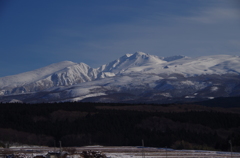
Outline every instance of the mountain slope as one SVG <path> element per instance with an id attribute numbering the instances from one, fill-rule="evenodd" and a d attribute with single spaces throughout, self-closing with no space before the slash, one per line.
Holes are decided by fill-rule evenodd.
<path id="1" fill-rule="evenodd" d="M 181 55 L 175 55 L 177 56 L 163 57 L 159 58 L 161 59 L 168 62 L 180 59 L 185 58 L 189 58 L 189 57 Z"/>
<path id="2" fill-rule="evenodd" d="M 84 82 L 88 82 L 94 80 L 98 77 L 98 73 L 99 73 L 97 69 L 94 69 L 83 63 L 78 64 L 72 62 L 66 61 L 64 62 L 56 63 L 43 68 L 28 72 L 16 75 L 0 78 L 0 85 L 1 89 L 0 94 L 2 95 L 15 94 L 24 93 L 35 92 L 48 89 L 48 88 L 60 86 L 68 86 Z"/>
<path id="3" fill-rule="evenodd" d="M 227 55 L 216 55 L 214 56 L 207 56 L 196 58 L 181 58 L 176 60 L 172 60 L 168 62 L 156 62 L 153 64 L 147 64 L 139 66 L 131 67 L 127 69 L 123 72 L 121 72 L 125 74 L 134 72 L 135 74 L 136 72 L 143 73 L 166 74 L 170 75 L 171 74 L 180 74 L 186 76 L 212 75 L 215 74 L 220 75 L 229 73 L 240 74 L 240 57 L 233 56 Z"/>
<path id="4" fill-rule="evenodd" d="M 72 85 L 78 83 L 84 82 L 88 82 L 93 80 L 97 78 L 99 72 L 95 69 L 94 69 L 87 65 L 83 63 L 79 63 L 81 64 L 76 64 L 69 67 L 67 67 L 57 72 L 56 72 L 49 77 L 51 77 L 51 81 L 53 81 L 54 86 L 67 86 Z"/>
<path id="5" fill-rule="evenodd" d="M 164 61 L 160 59 L 156 56 L 151 55 L 143 53 L 144 52 L 137 52 L 134 54 L 127 54 L 118 59 L 100 67 L 99 70 L 105 72 L 111 72 L 116 74 L 119 73 L 126 71 L 127 69 L 139 67 L 143 66 L 147 66 L 147 65 L 151 66 L 153 65 L 165 63 L 167 61 Z"/>
<path id="6" fill-rule="evenodd" d="M 60 70 L 66 67 L 71 66 L 76 64 L 76 63 L 69 61 L 64 61 L 62 62 L 56 63 L 39 69 L 27 72 L 15 75 L 9 76 L 4 77 L 0 78 L 0 88 L 10 87 L 14 87 L 16 86 L 25 84 L 37 81 L 38 80 L 45 78 L 47 76 L 51 75 L 51 74 Z"/>
<path id="7" fill-rule="evenodd" d="M 150 55 L 142 52 L 138 52 L 134 54 L 127 54 L 118 59 L 100 67 L 98 70 L 105 72 L 109 72 L 117 74 L 124 74 L 126 75 L 132 73 L 142 73 L 165 74 L 169 75 L 172 74 L 180 74 L 186 76 L 206 75 L 210 75 L 217 74 L 218 75 L 230 73 L 236 74 L 240 74 L 240 56 L 222 55 L 206 56 L 195 58 L 191 58 L 184 56 L 175 56 L 163 58 L 163 57 L 159 58 L 156 56 Z"/>

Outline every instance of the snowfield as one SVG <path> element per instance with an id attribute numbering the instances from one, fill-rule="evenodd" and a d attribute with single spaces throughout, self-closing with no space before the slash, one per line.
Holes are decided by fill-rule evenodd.
<path id="1" fill-rule="evenodd" d="M 80 158 L 79 154 L 83 151 L 96 151 L 104 153 L 108 158 L 144 158 L 142 157 L 149 158 L 202 158 L 230 158 L 231 156 L 231 152 L 210 151 L 198 150 L 175 150 L 168 148 L 162 148 L 146 147 L 142 148 L 140 145 L 140 147 L 124 146 L 120 147 L 116 146 L 116 147 L 112 146 L 108 147 L 102 146 L 88 146 L 84 147 L 72 147 L 72 149 L 76 149 L 75 153 L 68 155 L 69 158 Z M 61 149 L 57 148 L 39 147 L 38 147 L 21 146 L 23 147 L 13 147 L 9 149 L 5 149 L 16 155 L 20 155 L 24 158 L 32 158 L 33 156 L 40 155 L 46 155 L 49 151 L 53 152 L 53 151 L 57 152 Z M 234 152 L 232 152 L 232 157 L 238 158 L 240 157 L 240 153 Z M 0 149 L 2 155 L 5 151 L 4 149 Z M 64 147 L 63 150 L 64 152 Z"/>

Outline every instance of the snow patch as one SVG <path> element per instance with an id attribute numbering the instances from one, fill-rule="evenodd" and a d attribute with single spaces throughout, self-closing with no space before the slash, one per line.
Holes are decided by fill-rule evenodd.
<path id="1" fill-rule="evenodd" d="M 106 95 L 108 94 L 102 93 L 93 93 L 95 94 L 90 94 L 79 97 L 77 97 L 72 99 L 64 100 L 66 101 L 75 102 L 76 101 L 80 101 L 86 98 L 93 97 L 101 96 Z"/>
<path id="2" fill-rule="evenodd" d="M 195 96 L 185 96 L 185 98 L 190 99 L 195 98 Z"/>
<path id="3" fill-rule="evenodd" d="M 213 87 L 211 87 L 211 92 L 214 92 L 218 90 L 219 88 L 215 86 Z"/>
<path id="4" fill-rule="evenodd" d="M 5 90 L 1 90 L 3 91 L 0 91 L 0 96 L 5 94 Z"/>
<path id="5" fill-rule="evenodd" d="M 8 102 L 10 103 L 23 103 L 21 100 L 13 99 L 10 101 Z"/>
<path id="6" fill-rule="evenodd" d="M 162 59 L 168 62 L 180 59 L 184 58 L 188 58 L 188 57 L 181 55 L 177 55 L 177 56 L 163 57 Z"/>
<path id="7" fill-rule="evenodd" d="M 160 93 L 159 95 L 170 98 L 171 97 L 173 96 L 169 93 Z"/>
<path id="8" fill-rule="evenodd" d="M 208 99 L 214 99 L 216 97 L 208 97 Z"/>
<path id="9" fill-rule="evenodd" d="M 115 74 L 110 72 L 104 72 L 104 73 L 107 77 L 111 77 L 115 76 Z"/>

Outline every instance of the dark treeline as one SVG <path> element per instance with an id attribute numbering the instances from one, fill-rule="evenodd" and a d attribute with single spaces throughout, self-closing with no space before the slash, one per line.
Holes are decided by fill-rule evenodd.
<path id="1" fill-rule="evenodd" d="M 200 105 L 202 105 L 210 107 L 220 107 L 229 108 L 236 107 L 240 108 L 240 96 L 236 97 L 221 97 L 209 100 L 204 101 L 197 103 Z"/>
<path id="2" fill-rule="evenodd" d="M 159 147 L 169 147 L 177 149 L 194 149 L 219 150 L 228 151 L 230 146 L 228 142 L 231 139 L 234 151 L 240 151 L 240 115 L 236 113 L 231 113 L 212 111 L 200 111 L 170 112 L 127 110 L 112 109 L 108 107 L 125 107 L 130 105 L 124 104 L 88 103 L 58 103 L 26 104 L 19 104 L 0 104 L 0 145 L 3 146 L 8 143 L 19 143 L 52 146 L 57 145 L 60 140 L 63 146 L 105 145 L 110 146 L 126 145 L 127 146 L 140 146 L 143 138 L 146 146 Z M 169 106 L 171 105 L 154 105 L 160 108 Z M 142 105 L 135 105 L 137 107 Z"/>

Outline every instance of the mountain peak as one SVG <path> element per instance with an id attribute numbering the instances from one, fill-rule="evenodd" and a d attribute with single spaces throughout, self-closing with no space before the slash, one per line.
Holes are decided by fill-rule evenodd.
<path id="1" fill-rule="evenodd" d="M 125 57 L 129 57 L 133 55 L 134 54 L 125 54 Z"/>
<path id="2" fill-rule="evenodd" d="M 29 83 L 35 82 L 52 74 L 65 68 L 76 64 L 76 63 L 69 61 L 61 61 L 63 62 L 54 63 L 45 67 L 41 68 L 35 70 L 22 73 L 10 76 L 2 77 L 0 79 L 0 86 L 1 88 L 6 87 L 13 87 L 26 84 Z"/>
<path id="3" fill-rule="evenodd" d="M 146 65 L 155 65 L 157 64 L 167 62 L 160 59 L 156 56 L 147 54 L 143 52 L 136 52 L 133 54 L 127 54 L 109 63 L 98 68 L 99 70 L 105 72 L 109 72 L 116 73 L 123 72 L 128 69 L 135 67 L 140 67 Z"/>
<path id="4" fill-rule="evenodd" d="M 125 59 L 127 59 L 131 57 L 133 58 L 137 58 L 143 56 L 148 56 L 150 55 L 143 52 L 137 51 L 139 52 L 135 52 L 134 54 L 126 54 L 123 56 L 119 58 L 120 60 Z M 118 59 L 117 59 L 117 60 L 118 60 Z"/>
<path id="5" fill-rule="evenodd" d="M 78 65 L 83 67 L 87 67 L 90 68 L 90 66 L 82 62 L 81 61 Z"/>
<path id="6" fill-rule="evenodd" d="M 136 53 L 132 54 L 137 56 L 138 54 L 138 56 L 149 55 L 143 52 L 139 51 L 138 52 L 134 52 Z"/>

